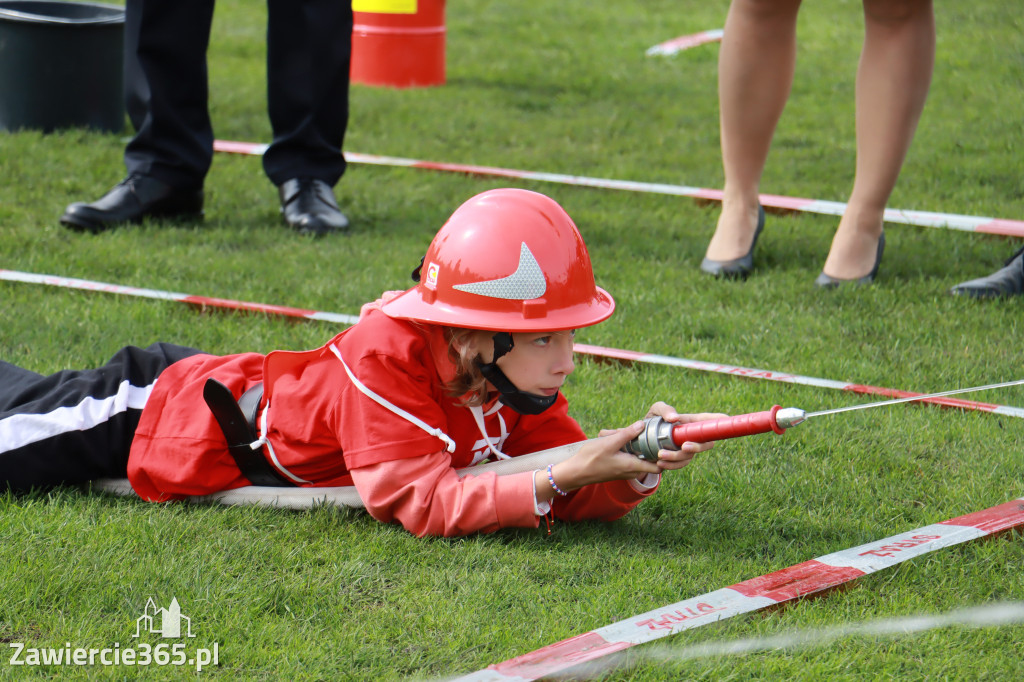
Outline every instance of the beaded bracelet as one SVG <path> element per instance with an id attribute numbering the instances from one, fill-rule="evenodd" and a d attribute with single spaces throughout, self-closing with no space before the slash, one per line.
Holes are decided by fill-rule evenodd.
<path id="1" fill-rule="evenodd" d="M 547 467 L 547 477 L 550 484 L 553 489 L 558 495 L 567 497 L 568 493 L 559 488 L 555 482 L 553 478 L 552 469 L 552 465 L 549 464 Z"/>

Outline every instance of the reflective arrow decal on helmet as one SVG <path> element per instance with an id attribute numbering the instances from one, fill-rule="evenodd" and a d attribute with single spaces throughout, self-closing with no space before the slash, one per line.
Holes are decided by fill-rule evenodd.
<path id="1" fill-rule="evenodd" d="M 455 285 L 454 289 L 489 297 L 510 300 L 530 300 L 542 297 L 546 290 L 546 282 L 543 271 L 524 241 L 521 246 L 519 262 L 516 271 L 507 277 L 485 281 Z"/>

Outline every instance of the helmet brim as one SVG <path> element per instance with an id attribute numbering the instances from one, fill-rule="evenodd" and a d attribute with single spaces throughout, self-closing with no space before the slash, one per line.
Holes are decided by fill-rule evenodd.
<path id="1" fill-rule="evenodd" d="M 425 301 L 423 286 L 416 286 L 399 295 L 382 306 L 381 310 L 390 317 L 461 328 L 501 331 L 528 332 L 559 331 L 582 328 L 595 325 L 609 318 L 614 313 L 615 301 L 607 291 L 595 286 L 595 294 L 589 302 L 559 308 L 541 317 L 532 318 L 521 314 L 481 310 L 473 311 L 472 315 L 467 315 L 464 309 L 447 306 L 437 300 Z M 531 302 L 524 301 L 524 308 Z"/>

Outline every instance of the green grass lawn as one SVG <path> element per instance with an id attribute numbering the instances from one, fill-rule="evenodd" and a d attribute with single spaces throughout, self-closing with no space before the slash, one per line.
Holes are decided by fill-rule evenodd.
<path id="1" fill-rule="evenodd" d="M 820 418 L 785 433 L 727 441 L 664 480 L 658 494 L 618 523 L 558 525 L 553 533 L 514 530 L 462 539 L 419 539 L 358 512 L 320 508 L 305 512 L 187 505 L 155 505 L 72 489 L 0 499 L 0 641 L 41 648 L 138 646 L 132 635 L 149 597 L 164 607 L 176 596 L 196 635 L 188 649 L 218 645 L 219 663 L 201 674 L 230 679 L 370 680 L 429 679 L 466 673 L 613 622 L 823 555 L 1024 496 L 1024 421 L 1011 417 L 911 405 Z M 217 155 L 207 181 L 206 220 L 189 226 L 149 224 L 93 236 L 70 233 L 56 222 L 68 202 L 96 199 L 122 176 L 123 136 L 71 129 L 53 134 L 0 132 L 0 268 L 352 314 L 383 290 L 403 288 L 435 231 L 460 202 L 490 187 L 516 186 L 548 193 L 573 215 L 590 247 L 598 280 L 620 306 L 612 320 L 579 333 L 581 342 L 908 390 L 937 391 L 1021 378 L 1021 300 L 976 303 L 946 294 L 954 283 L 992 272 L 1021 240 L 942 229 L 890 225 L 880 276 L 872 287 L 823 293 L 813 287 L 838 219 L 815 214 L 770 215 L 758 248 L 756 273 L 745 283 L 714 282 L 697 271 L 718 210 L 688 199 L 353 164 L 335 191 L 352 224 L 351 235 L 313 241 L 287 231 L 278 213 L 277 197 L 255 157 Z M 447 5 L 447 84 L 405 91 L 353 85 L 347 151 L 719 189 L 721 185 L 715 43 L 662 59 L 644 57 L 646 48 L 677 36 L 722 27 L 728 3 L 451 0 Z M 1024 24 L 1018 2 L 938 2 L 936 71 L 923 118 L 890 205 L 899 208 L 1024 219 Z M 338 331 L 328 324 L 194 310 L 177 304 L 0 281 L 0 358 L 42 372 L 101 364 L 122 345 L 169 341 L 220 353 L 314 348 Z M 819 647 L 676 662 L 638 658 L 601 679 L 1019 679 L 1024 626 L 951 627 L 895 638 L 852 636 Z M 764 614 L 740 617 L 662 640 L 676 647 L 1024 599 L 1024 542 L 1017 536 L 945 549 L 873 575 L 844 591 Z M 854 164 L 853 80 L 862 37 L 861 3 L 831 0 L 806 4 L 800 17 L 797 76 L 763 179 L 765 193 L 846 201 Z M 811 411 L 870 401 L 847 393 L 665 367 L 608 365 L 581 358 L 565 392 L 587 433 L 635 421 L 658 398 L 684 411 L 758 412 L 778 403 Z M 220 1 L 210 51 L 212 117 L 219 139 L 268 142 L 264 74 L 265 8 L 257 2 Z M 2 661 L 0 678 L 143 679 L 187 675 L 184 669 L 134 666 L 17 667 Z M 979 400 L 1024 407 L 1024 388 L 974 395 Z"/>

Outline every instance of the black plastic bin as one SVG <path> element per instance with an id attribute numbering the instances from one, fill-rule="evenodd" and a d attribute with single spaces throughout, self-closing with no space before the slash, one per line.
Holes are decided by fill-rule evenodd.
<path id="1" fill-rule="evenodd" d="M 123 132 L 125 125 L 125 112 L 123 83 L 124 8 L 112 5 L 51 0 L 0 0 L 0 129 L 40 129 L 47 132 L 60 128 L 87 127 L 113 132 Z"/>

